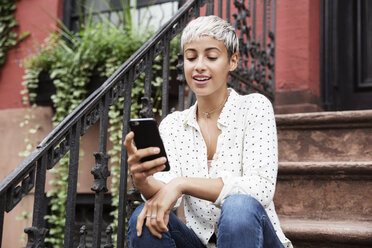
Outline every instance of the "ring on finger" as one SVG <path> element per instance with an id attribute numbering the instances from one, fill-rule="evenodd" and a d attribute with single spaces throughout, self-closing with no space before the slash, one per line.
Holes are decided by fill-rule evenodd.
<path id="1" fill-rule="evenodd" d="M 156 216 L 151 216 L 151 219 L 156 219 L 158 217 Z"/>

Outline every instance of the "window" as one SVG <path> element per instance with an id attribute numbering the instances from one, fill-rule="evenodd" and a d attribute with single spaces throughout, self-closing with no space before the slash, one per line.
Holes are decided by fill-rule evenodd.
<path id="1" fill-rule="evenodd" d="M 87 18 L 91 18 L 93 22 L 97 22 L 102 18 L 106 18 L 110 20 L 114 23 L 121 24 L 122 9 L 124 4 L 124 0 L 75 0 L 65 0 L 63 8 L 63 22 L 68 29 L 77 32 L 81 24 L 85 22 Z M 133 24 L 137 26 L 144 25 L 151 25 L 155 28 L 159 27 L 172 17 L 178 9 L 179 4 L 177 0 L 130 0 L 131 12 Z"/>

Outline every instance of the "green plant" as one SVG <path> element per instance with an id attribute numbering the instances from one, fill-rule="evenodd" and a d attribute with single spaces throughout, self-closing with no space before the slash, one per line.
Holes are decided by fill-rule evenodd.
<path id="1" fill-rule="evenodd" d="M 17 26 L 18 24 L 14 17 L 14 13 L 16 9 L 15 0 L 0 0 L 0 14 L 1 12 L 0 19 L 0 66 L 4 64 L 6 60 L 6 52 L 20 41 L 29 35 L 29 32 L 25 32 L 18 36 L 17 33 L 13 32 L 13 28 Z"/>
<path id="2" fill-rule="evenodd" d="M 40 72 L 47 72 L 56 88 L 56 93 L 52 97 L 55 112 L 53 120 L 56 125 L 86 98 L 87 94 L 86 86 L 91 79 L 94 72 L 98 72 L 101 77 L 108 77 L 138 49 L 150 36 L 152 32 L 148 30 L 139 31 L 127 20 L 123 29 L 105 20 L 101 22 L 93 25 L 87 25 L 77 34 L 63 33 L 68 39 L 62 38 L 62 34 L 52 34 L 44 45 L 40 48 L 38 53 L 27 59 L 24 64 L 26 71 L 24 85 L 29 89 L 34 89 L 38 87 Z M 51 212 L 46 218 L 51 225 L 46 241 L 50 243 L 55 247 L 62 247 L 63 243 L 66 197 L 68 170 L 68 156 L 65 156 L 52 171 L 54 179 L 50 181 L 53 189 L 47 193 L 51 200 L 50 206 Z M 109 151 L 111 168 L 111 189 L 113 206 L 118 207 L 118 186 L 120 170 L 119 166 L 120 161 L 122 126 L 122 108 L 124 99 L 120 98 L 115 104 L 110 107 L 109 118 L 110 123 L 109 132 L 109 139 L 114 147 Z M 138 101 L 143 94 L 143 74 L 133 83 L 131 116 L 136 118 L 141 106 Z M 155 109 L 159 104 L 161 99 L 159 87 L 162 81 L 159 76 L 155 76 L 152 83 L 157 89 L 154 94 Z M 155 59 L 153 67 L 153 75 L 158 75 L 161 70 L 161 56 Z M 176 61 L 177 57 L 178 42 L 174 41 L 172 47 L 171 63 Z M 114 220 L 113 227 L 116 231 L 117 221 L 117 209 L 112 213 Z M 31 101 L 36 97 L 35 93 L 29 93 Z"/>

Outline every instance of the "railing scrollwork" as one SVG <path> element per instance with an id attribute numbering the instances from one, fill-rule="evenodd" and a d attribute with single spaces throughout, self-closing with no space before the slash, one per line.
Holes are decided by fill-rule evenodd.
<path id="1" fill-rule="evenodd" d="M 45 247 L 44 240 L 46 236 L 48 230 L 46 228 L 42 228 L 30 227 L 24 230 L 25 232 L 28 236 L 28 242 L 26 246 L 26 248 L 43 248 Z"/>
<path id="2" fill-rule="evenodd" d="M 19 180 L 10 187 L 7 192 L 6 203 L 6 211 L 8 212 L 12 210 L 22 199 L 25 196 L 32 190 L 35 184 L 35 166 L 32 166 L 25 174 L 21 175 L 20 174 Z"/>
<path id="3" fill-rule="evenodd" d="M 95 166 L 92 168 L 91 172 L 94 176 L 94 184 L 91 189 L 93 191 L 98 192 L 102 192 L 100 191 L 106 192 L 108 191 L 107 184 L 107 179 L 110 175 L 110 171 L 108 169 L 108 161 L 110 157 L 109 155 L 104 154 L 101 152 L 96 152 L 94 154 L 96 162 Z"/>

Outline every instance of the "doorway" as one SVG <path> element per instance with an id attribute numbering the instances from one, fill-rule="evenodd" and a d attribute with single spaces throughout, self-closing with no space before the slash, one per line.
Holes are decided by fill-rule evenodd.
<path id="1" fill-rule="evenodd" d="M 326 110 L 353 110 L 372 109 L 372 1 L 368 0 L 322 0 L 321 19 L 321 77 L 323 108 Z"/>

